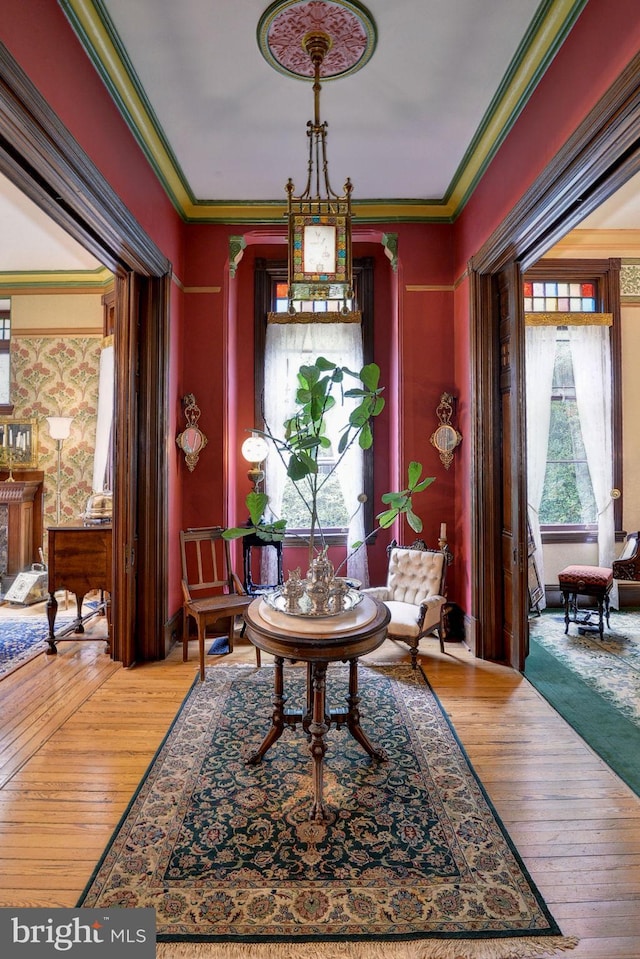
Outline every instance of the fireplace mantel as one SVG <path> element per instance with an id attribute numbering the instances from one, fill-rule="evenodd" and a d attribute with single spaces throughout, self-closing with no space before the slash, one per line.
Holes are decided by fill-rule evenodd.
<path id="1" fill-rule="evenodd" d="M 13 481 L 9 481 L 9 473 L 4 469 L 0 474 L 0 571 L 12 575 L 30 567 L 32 563 L 40 561 L 39 551 L 43 542 L 43 492 L 44 472 L 35 470 L 14 470 L 12 474 Z"/>

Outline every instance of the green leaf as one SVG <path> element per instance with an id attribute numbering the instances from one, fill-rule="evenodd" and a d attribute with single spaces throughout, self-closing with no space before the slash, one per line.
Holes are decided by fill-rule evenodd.
<path id="1" fill-rule="evenodd" d="M 420 492 L 427 488 L 435 481 L 435 477 L 428 477 L 423 480 L 412 489 L 414 493 Z"/>
<path id="2" fill-rule="evenodd" d="M 409 525 L 414 532 L 419 533 L 423 530 L 423 525 L 421 520 L 410 508 L 406 512 L 406 517 Z"/>
<path id="3" fill-rule="evenodd" d="M 245 527 L 243 528 L 233 528 L 225 529 L 222 533 L 222 538 L 226 540 L 233 540 L 244 536 L 254 531 L 251 528 Z"/>
<path id="4" fill-rule="evenodd" d="M 264 527 L 256 529 L 256 534 L 259 539 L 265 542 L 281 542 L 284 538 L 284 532 L 277 531 L 268 527 Z"/>
<path id="5" fill-rule="evenodd" d="M 385 405 L 385 401 L 382 397 L 378 396 L 375 401 L 371 414 L 371 416 L 379 416 L 383 409 Z"/>
<path id="6" fill-rule="evenodd" d="M 369 396 L 369 391 L 363 389 L 357 388 L 353 388 L 345 391 L 344 396 L 349 398 Z"/>
<path id="7" fill-rule="evenodd" d="M 380 369 L 378 365 L 373 363 L 364 366 L 360 372 L 360 378 L 365 385 L 370 391 L 374 391 L 377 389 L 380 375 Z"/>
<path id="8" fill-rule="evenodd" d="M 360 428 L 366 423 L 368 423 L 369 415 L 365 405 L 362 404 L 352 411 L 349 417 L 349 423 L 354 426 Z"/>
<path id="9" fill-rule="evenodd" d="M 311 471 L 306 463 L 298 455 L 291 455 L 287 469 L 287 474 L 295 483 L 309 475 Z"/>
<path id="10" fill-rule="evenodd" d="M 347 428 L 343 433 L 340 438 L 338 445 L 338 453 L 341 454 L 343 453 L 349 443 L 350 429 Z"/>
<path id="11" fill-rule="evenodd" d="M 317 382 L 320 376 L 320 369 L 316 366 L 302 365 L 299 370 L 299 378 L 303 379 L 306 385 L 310 388 Z"/>
<path id="12" fill-rule="evenodd" d="M 323 437 L 302 435 L 296 443 L 296 448 L 302 450 L 309 450 L 318 448 L 321 445 L 323 445 Z"/>
<path id="13" fill-rule="evenodd" d="M 401 509 L 404 505 L 407 498 L 408 491 L 403 491 L 399 492 L 390 492 L 386 493 L 381 496 L 381 501 L 386 504 L 390 505 L 397 509 Z"/>
<path id="14" fill-rule="evenodd" d="M 373 441 L 373 435 L 368 421 L 363 427 L 359 437 L 359 444 L 361 449 L 367 449 L 371 448 Z"/>
<path id="15" fill-rule="evenodd" d="M 408 467 L 408 485 L 412 490 L 422 474 L 422 466 L 421 462 L 411 461 Z"/>
<path id="16" fill-rule="evenodd" d="M 248 494 L 245 501 L 252 523 L 257 526 L 262 518 L 269 501 L 269 497 L 264 493 L 260 493 L 253 491 Z"/>
<path id="17" fill-rule="evenodd" d="M 287 474 L 294 482 L 312 474 L 316 474 L 318 470 L 317 464 L 315 460 L 303 451 L 291 455 L 287 471 Z"/>
<path id="18" fill-rule="evenodd" d="M 336 368 L 336 364 L 332 362 L 321 356 L 315 360 L 315 366 L 320 370 L 324 371 L 335 370 Z"/>
<path id="19" fill-rule="evenodd" d="M 380 527 L 384 529 L 390 527 L 398 516 L 398 509 L 392 509 L 379 514 L 378 514 L 376 518 L 378 522 Z"/>

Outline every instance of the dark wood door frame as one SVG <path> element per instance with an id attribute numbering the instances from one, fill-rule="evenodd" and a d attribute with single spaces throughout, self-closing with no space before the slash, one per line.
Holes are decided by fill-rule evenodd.
<path id="1" fill-rule="evenodd" d="M 469 263 L 471 290 L 471 379 L 474 432 L 472 462 L 479 465 L 474 471 L 472 486 L 472 556 L 483 559 L 472 564 L 472 617 L 476 623 L 476 644 L 479 655 L 507 662 L 517 668 L 522 668 L 519 658 L 502 641 L 505 607 L 500 548 L 501 499 L 503 487 L 500 442 L 502 428 L 500 398 L 500 306 L 492 293 L 498 274 L 511 265 L 514 278 L 540 259 L 548 250 L 640 169 L 640 54 L 628 66 L 555 157 Z M 516 388 L 524 397 L 524 368 L 516 370 Z M 526 470 L 525 437 L 523 427 L 519 440 L 523 466 Z M 517 636 L 516 648 L 526 650 L 526 636 Z M 520 514 L 527 515 L 523 492 Z M 518 597 L 519 606 L 526 604 L 526 596 Z M 513 290 L 512 296 L 522 296 L 521 290 Z M 527 549 L 524 541 L 518 548 Z"/>
<path id="2" fill-rule="evenodd" d="M 166 596 L 166 450 L 168 342 L 168 288 L 172 265 L 145 232 L 5 48 L 0 43 L 0 171 L 116 276 L 117 315 L 115 337 L 116 359 L 115 442 L 113 647 L 114 657 L 128 666 L 138 660 L 161 658 L 164 654 L 163 627 L 167 614 L 161 598 Z"/>

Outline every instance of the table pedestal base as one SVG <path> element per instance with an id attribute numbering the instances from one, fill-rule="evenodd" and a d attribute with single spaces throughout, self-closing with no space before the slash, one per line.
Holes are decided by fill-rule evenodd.
<path id="1" fill-rule="evenodd" d="M 272 724 L 259 748 L 247 761 L 250 765 L 258 765 L 268 750 L 280 737 L 287 726 L 294 727 L 300 723 L 309 740 L 309 747 L 313 764 L 313 783 L 314 799 L 309 814 L 310 820 L 327 821 L 332 818 L 323 800 L 323 771 L 327 732 L 332 724 L 338 729 L 345 725 L 352 736 L 374 760 L 383 761 L 387 759 L 386 753 L 372 744 L 360 724 L 357 659 L 349 659 L 349 690 L 347 698 L 347 712 L 328 713 L 326 707 L 326 662 L 308 662 L 307 667 L 307 697 L 306 712 L 285 711 L 286 697 L 284 693 L 284 657 L 275 657 L 275 667 Z"/>

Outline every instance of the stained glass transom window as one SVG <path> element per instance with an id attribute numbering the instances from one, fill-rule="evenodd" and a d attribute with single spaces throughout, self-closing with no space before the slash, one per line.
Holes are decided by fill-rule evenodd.
<path id="1" fill-rule="evenodd" d="M 524 281 L 524 312 L 596 312 L 596 288 L 593 282 Z"/>
<path id="2" fill-rule="evenodd" d="M 328 312 L 337 312 L 341 310 L 344 305 L 345 300 L 313 300 L 311 301 L 293 300 L 293 306 L 296 313 L 301 311 L 321 313 Z M 286 282 L 275 283 L 274 312 L 281 313 L 287 313 L 288 307 L 287 291 L 288 287 Z"/>

